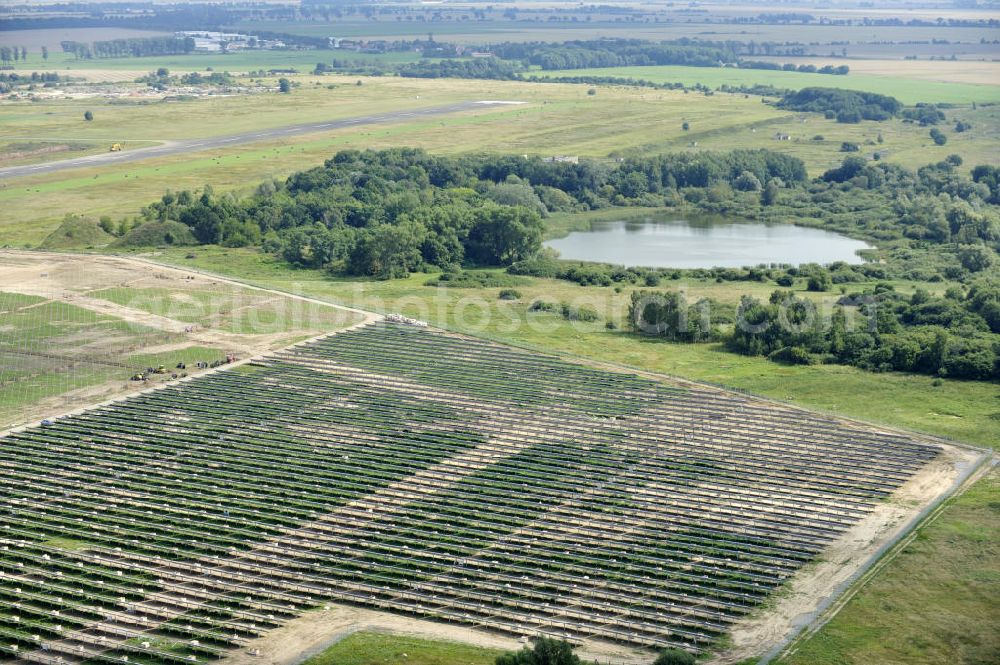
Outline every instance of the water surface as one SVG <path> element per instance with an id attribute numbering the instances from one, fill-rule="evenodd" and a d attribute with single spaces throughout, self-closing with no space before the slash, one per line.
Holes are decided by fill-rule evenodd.
<path id="1" fill-rule="evenodd" d="M 846 262 L 863 263 L 856 251 L 871 248 L 865 243 L 833 232 L 791 225 L 698 220 L 640 221 L 639 220 L 594 222 L 590 231 L 576 231 L 563 238 L 546 241 L 544 245 L 558 251 L 563 259 L 600 262 L 630 266 L 687 268 L 740 267 L 774 263 L 790 264 Z"/>

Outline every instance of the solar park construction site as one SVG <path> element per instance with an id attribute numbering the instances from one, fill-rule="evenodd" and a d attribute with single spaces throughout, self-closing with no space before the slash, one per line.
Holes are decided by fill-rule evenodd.
<path id="1" fill-rule="evenodd" d="M 821 607 L 973 467 L 978 453 L 937 440 L 846 421 L 720 389 L 560 358 L 384 317 L 375 317 L 346 329 L 257 355 L 247 361 L 160 385 L 4 434 L 0 443 L 0 655 L 11 661 L 50 663 L 190 663 L 255 653 L 281 627 L 317 607 L 353 606 L 518 638 L 549 634 L 582 644 L 617 644 L 640 650 L 672 646 L 701 653 L 726 640 L 735 651 L 764 652 L 795 630 L 795 621 Z"/>

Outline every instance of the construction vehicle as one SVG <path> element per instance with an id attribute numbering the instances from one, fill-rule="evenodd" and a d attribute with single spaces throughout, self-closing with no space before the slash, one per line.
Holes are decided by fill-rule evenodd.
<path id="1" fill-rule="evenodd" d="M 145 375 L 142 373 L 137 373 L 132 376 L 130 380 L 133 381 L 145 381 L 146 379 Z"/>
<path id="2" fill-rule="evenodd" d="M 111 144 L 110 148 L 110 152 L 121 152 L 124 148 L 124 142 L 116 142 Z"/>
<path id="3" fill-rule="evenodd" d="M 164 374 L 166 373 L 166 369 L 164 365 L 159 365 L 154 371 L 153 369 L 153 373 L 158 374 Z"/>

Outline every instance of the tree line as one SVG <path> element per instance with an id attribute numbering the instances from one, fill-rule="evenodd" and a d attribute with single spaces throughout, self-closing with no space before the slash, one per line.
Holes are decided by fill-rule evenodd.
<path id="1" fill-rule="evenodd" d="M 629 309 L 629 323 L 634 332 L 680 342 L 720 340 L 733 352 L 793 364 L 832 363 L 850 365 L 873 371 L 902 371 L 961 379 L 992 380 L 1000 378 L 1000 280 L 981 278 L 966 288 L 952 286 L 940 297 L 921 289 L 908 296 L 898 293 L 891 284 L 881 283 L 870 289 L 844 294 L 829 312 L 823 312 L 814 301 L 785 290 L 775 290 L 766 302 L 744 295 L 734 312 L 706 299 L 689 305 L 682 293 L 639 290 L 632 293 Z"/>
<path id="2" fill-rule="evenodd" d="M 30 74 L 20 74 L 13 72 L 8 73 L 0 72 L 0 94 L 8 93 L 18 87 L 28 85 L 28 86 L 41 83 L 46 87 L 51 87 L 55 84 L 65 79 L 55 72 L 33 72 Z"/>
<path id="3" fill-rule="evenodd" d="M 0 63 L 5 67 L 11 66 L 11 64 L 19 61 L 19 60 L 27 62 L 27 51 L 26 47 L 18 47 L 0 46 Z"/>
<path id="4" fill-rule="evenodd" d="M 100 41 L 96 41 L 91 44 L 70 40 L 60 42 L 63 52 L 71 53 L 78 59 L 126 57 L 139 57 L 188 54 L 194 52 L 195 42 L 191 37 L 180 38 L 165 36 L 163 37 L 134 38 Z"/>
<path id="5" fill-rule="evenodd" d="M 577 164 L 545 162 L 541 159 L 516 156 L 439 157 L 412 148 L 377 151 L 342 151 L 320 167 L 294 174 L 283 183 L 265 182 L 252 197 L 215 196 L 214 191 L 170 193 L 142 210 L 143 222 L 179 221 L 190 228 L 199 242 L 235 246 L 260 245 L 297 265 L 332 268 L 349 274 L 393 277 L 431 266 L 444 267 L 469 263 L 477 265 L 510 265 L 540 248 L 543 216 L 555 211 L 572 211 L 647 200 L 653 178 L 656 187 L 700 187 L 743 176 L 767 180 L 780 178 L 793 183 L 805 180 L 805 169 L 798 159 L 763 150 L 724 153 L 678 154 L 613 165 L 590 159 Z"/>
<path id="6" fill-rule="evenodd" d="M 588 41 L 570 41 L 562 43 L 531 42 L 494 44 L 487 49 L 501 59 L 518 61 L 527 66 L 535 66 L 545 70 L 654 65 L 679 65 L 713 67 L 738 61 L 742 45 L 736 42 L 704 42 L 686 39 L 664 42 L 636 40 L 609 39 Z"/>

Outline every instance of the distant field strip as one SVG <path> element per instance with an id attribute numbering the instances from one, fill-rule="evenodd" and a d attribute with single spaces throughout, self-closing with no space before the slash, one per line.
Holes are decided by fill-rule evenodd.
<path id="1" fill-rule="evenodd" d="M 671 386 L 635 375 L 600 370 L 494 343 L 396 324 L 375 323 L 277 352 L 241 367 L 196 378 L 0 439 L 0 539 L 0 652 L 26 661 L 168 663 L 216 658 L 307 609 L 328 602 L 348 602 L 523 635 L 542 633 L 702 651 L 938 454 L 936 446 L 719 391 Z"/>
<path id="2" fill-rule="evenodd" d="M 993 85 L 980 85 L 968 83 L 951 83 L 910 78 L 851 73 L 845 76 L 823 74 L 751 69 L 673 66 L 631 66 L 601 68 L 537 71 L 530 74 L 551 78 L 576 77 L 603 77 L 630 78 L 659 83 L 682 83 L 687 86 L 699 84 L 714 88 L 724 85 L 737 86 L 767 85 L 796 90 L 807 87 L 828 87 L 872 92 L 894 96 L 905 104 L 915 104 L 921 102 L 962 104 L 1000 102 L 1000 80 Z M 905 70 L 905 64 L 900 62 L 900 68 Z"/>

